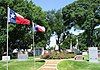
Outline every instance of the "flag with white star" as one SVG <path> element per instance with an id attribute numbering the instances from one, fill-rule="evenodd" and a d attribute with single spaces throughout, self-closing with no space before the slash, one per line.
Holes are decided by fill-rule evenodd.
<path id="1" fill-rule="evenodd" d="M 23 24 L 28 24 L 29 26 L 30 22 L 28 19 L 26 19 L 22 16 L 12 10 L 8 7 L 8 14 L 7 21 L 12 23 Z"/>

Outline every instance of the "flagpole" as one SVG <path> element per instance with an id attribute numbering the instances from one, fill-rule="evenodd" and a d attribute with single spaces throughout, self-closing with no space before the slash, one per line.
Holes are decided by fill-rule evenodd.
<path id="1" fill-rule="evenodd" d="M 8 5 L 7 10 L 7 70 L 8 70 L 8 22 L 9 10 L 8 12 L 9 7 Z"/>
<path id="2" fill-rule="evenodd" d="M 34 70 L 35 70 L 35 51 L 34 40 L 34 22 L 32 22 L 32 28 L 33 26 L 32 30 L 33 34 L 32 32 L 33 36 L 33 51 L 34 51 L 33 55 L 34 61 L 33 59 L 34 63 Z"/>

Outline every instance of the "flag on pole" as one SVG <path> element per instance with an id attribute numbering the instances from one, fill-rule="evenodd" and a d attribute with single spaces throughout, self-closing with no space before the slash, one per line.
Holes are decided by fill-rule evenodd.
<path id="1" fill-rule="evenodd" d="M 36 25 L 35 24 L 34 29 L 35 31 L 40 32 L 45 32 L 45 27 L 44 26 Z"/>
<path id="2" fill-rule="evenodd" d="M 12 23 L 21 24 L 25 24 L 29 25 L 30 23 L 30 21 L 29 20 L 24 18 L 24 17 L 17 13 L 12 10 L 8 7 L 8 16 L 7 21 Z"/>

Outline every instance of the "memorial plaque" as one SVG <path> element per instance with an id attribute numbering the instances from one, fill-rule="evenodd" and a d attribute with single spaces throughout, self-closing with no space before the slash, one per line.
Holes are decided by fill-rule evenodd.
<path id="1" fill-rule="evenodd" d="M 89 62 L 98 62 L 98 51 L 97 47 L 89 47 Z"/>
<path id="2" fill-rule="evenodd" d="M 9 61 L 10 60 L 10 56 L 2 56 L 2 61 L 7 61 L 8 60 Z"/>
<path id="3" fill-rule="evenodd" d="M 88 55 L 88 53 L 86 52 L 82 52 L 82 55 Z"/>
<path id="4" fill-rule="evenodd" d="M 18 53 L 18 60 L 20 61 L 24 61 L 28 59 L 28 53 Z"/>
<path id="5" fill-rule="evenodd" d="M 84 60 L 84 57 L 81 55 L 77 55 L 73 58 L 76 60 Z"/>

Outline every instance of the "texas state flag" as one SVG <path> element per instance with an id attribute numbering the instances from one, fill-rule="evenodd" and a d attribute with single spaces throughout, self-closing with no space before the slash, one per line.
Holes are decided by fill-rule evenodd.
<path id="1" fill-rule="evenodd" d="M 22 16 L 12 10 L 8 7 L 8 14 L 7 21 L 13 23 L 20 24 L 24 24 L 29 25 L 30 23 L 31 22 L 27 19 L 26 19 Z"/>
<path id="2" fill-rule="evenodd" d="M 44 26 L 36 25 L 35 24 L 34 29 L 35 31 L 40 32 L 45 32 L 45 27 Z"/>

